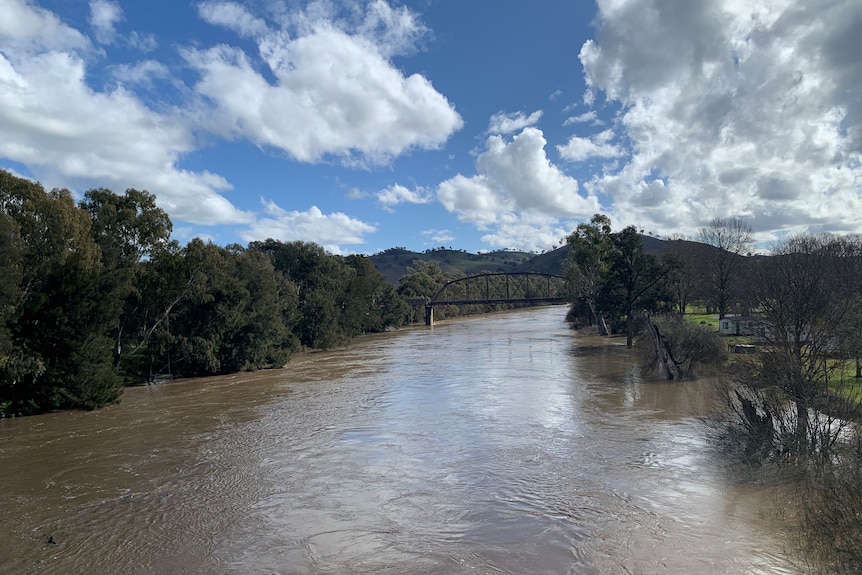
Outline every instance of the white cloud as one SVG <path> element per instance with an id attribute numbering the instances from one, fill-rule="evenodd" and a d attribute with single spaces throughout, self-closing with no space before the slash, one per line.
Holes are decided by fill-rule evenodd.
<path id="1" fill-rule="evenodd" d="M 314 18 L 305 12 L 306 19 L 292 37 L 286 30 L 269 30 L 258 37 L 260 56 L 273 77 L 272 83 L 259 72 L 249 56 L 238 48 L 222 45 L 207 49 L 185 51 L 187 62 L 201 74 L 195 89 L 212 103 L 214 120 L 225 135 L 250 139 L 259 145 L 280 149 L 301 162 L 317 162 L 333 156 L 348 164 L 383 164 L 413 148 L 438 149 L 464 122 L 444 96 L 435 90 L 426 78 L 418 74 L 406 76 L 388 60 L 389 52 L 404 52 L 407 42 L 418 34 L 420 27 L 406 9 L 391 10 L 384 2 L 373 2 L 359 31 L 341 29 L 339 21 Z M 241 31 L 260 28 L 256 20 L 254 25 L 239 24 Z M 204 12 L 214 21 L 215 11 Z"/>
<path id="2" fill-rule="evenodd" d="M 512 214 L 506 214 L 501 220 L 493 232 L 482 236 L 482 241 L 495 248 L 532 252 L 540 252 L 552 249 L 557 246 L 562 238 L 571 232 L 576 224 L 571 221 L 562 223 L 555 218 L 536 216 Z"/>
<path id="3" fill-rule="evenodd" d="M 427 33 L 427 29 L 419 20 L 416 14 L 410 11 L 407 7 L 393 8 L 384 0 L 374 0 L 368 7 L 365 17 L 357 31 L 359 35 L 367 39 L 376 46 L 378 51 L 383 55 L 387 57 L 398 55 L 410 54 L 416 51 L 418 41 Z"/>
<path id="4" fill-rule="evenodd" d="M 570 117 L 566 119 L 563 125 L 566 126 L 570 125 L 574 123 L 591 123 L 600 122 L 596 112 L 591 110 L 592 111 L 585 112 L 576 116 Z"/>
<path id="5" fill-rule="evenodd" d="M 142 52 L 153 52 L 158 46 L 158 42 L 153 34 L 146 34 L 135 31 L 131 31 L 125 36 L 126 43 L 131 47 Z"/>
<path id="6" fill-rule="evenodd" d="M 447 229 L 437 230 L 439 229 L 429 229 L 421 232 L 422 235 L 428 238 L 437 246 L 448 244 L 451 244 L 455 239 L 454 235 Z"/>
<path id="7" fill-rule="evenodd" d="M 97 39 L 100 43 L 107 44 L 112 44 L 116 36 L 115 26 L 122 18 L 122 11 L 118 3 L 108 0 L 90 0 L 90 23 L 94 30 Z"/>
<path id="8" fill-rule="evenodd" d="M 535 125 L 539 121 L 543 114 L 541 109 L 527 116 L 520 112 L 512 114 L 507 114 L 499 112 L 491 117 L 489 124 L 488 133 L 505 135 L 519 131 L 527 127 Z"/>
<path id="9" fill-rule="evenodd" d="M 0 0 L 18 25 L 11 37 L 4 28 L 0 40 L 0 123 L 3 127 L 3 136 L 0 140 L 0 156 L 25 165 L 47 187 L 57 186 L 83 188 L 105 186 L 120 190 L 130 187 L 146 189 L 157 195 L 159 203 L 174 218 L 205 224 L 246 222 L 251 216 L 235 208 L 221 193 L 232 188 L 221 176 L 207 172 L 191 172 L 178 167 L 179 158 L 196 147 L 185 117 L 157 113 L 149 109 L 132 93 L 122 87 L 102 92 L 91 89 L 86 83 L 87 69 L 79 50 L 89 53 L 90 47 L 77 32 L 63 25 L 54 14 L 13 0 Z"/>
<path id="10" fill-rule="evenodd" d="M 603 92 L 607 99 L 622 107 L 617 123 L 633 143 L 630 160 L 596 178 L 588 187 L 611 194 L 619 223 L 690 234 L 716 216 L 744 216 L 763 237 L 784 231 L 819 230 L 862 232 L 862 68 L 858 64 L 862 4 L 854 0 L 765 0 L 755 3 L 716 0 L 710 3 L 682 3 L 669 0 L 600 0 L 597 36 L 583 45 L 580 56 L 591 93 Z"/>
<path id="11" fill-rule="evenodd" d="M 365 243 L 364 235 L 377 231 L 375 226 L 341 213 L 323 214 L 319 208 L 314 205 L 305 212 L 284 210 L 272 201 L 262 200 L 267 217 L 258 218 L 241 236 L 246 242 L 259 241 L 271 238 L 283 241 L 307 241 L 317 243 L 331 253 L 342 254 L 342 245 L 353 245 Z"/>
<path id="12" fill-rule="evenodd" d="M 203 20 L 211 24 L 225 27 L 234 31 L 242 36 L 257 37 L 264 35 L 268 30 L 266 22 L 262 19 L 255 17 L 243 6 L 234 2 L 203 2 L 198 5 L 198 13 Z"/>
<path id="13" fill-rule="evenodd" d="M 199 5 L 200 16 L 210 22 L 228 27 L 244 35 L 255 35 L 263 61 L 253 60 L 240 49 L 225 45 L 183 51 L 200 75 L 197 87 L 211 105 L 205 106 L 164 63 L 154 60 L 105 67 L 121 85 L 100 90 L 87 82 L 102 72 L 94 67 L 102 60 L 85 35 L 63 23 L 56 15 L 22 0 L 0 0 L 0 126 L 0 157 L 25 165 L 45 186 L 135 188 L 151 190 L 174 220 L 201 224 L 250 223 L 254 215 L 237 209 L 223 194 L 233 186 L 217 173 L 184 170 L 179 162 L 199 147 L 199 138 L 228 135 L 283 150 L 301 161 L 319 161 L 332 156 L 349 164 L 384 163 L 414 148 L 438 148 L 463 122 L 449 102 L 421 74 L 405 75 L 392 64 L 386 54 L 407 52 L 424 29 L 407 8 L 392 9 L 378 0 L 351 25 L 316 18 L 312 8 L 302 13 L 303 23 L 292 36 L 278 25 L 272 27 L 238 3 L 208 2 Z M 91 5 L 91 23 L 100 40 L 108 42 L 123 14 L 115 1 L 94 0 Z M 152 90 L 146 102 L 131 90 L 151 87 L 154 80 L 168 80 L 184 99 L 172 102 L 168 96 L 150 105 Z M 156 48 L 154 36 L 131 33 L 122 42 L 142 51 Z M 257 71 L 269 65 L 268 79 Z"/>
<path id="14" fill-rule="evenodd" d="M 154 60 L 145 60 L 132 64 L 122 64 L 110 67 L 112 74 L 119 82 L 135 85 L 151 86 L 154 79 L 164 79 L 170 77 L 170 70 L 163 64 Z"/>
<path id="15" fill-rule="evenodd" d="M 538 235 L 530 233 L 533 239 L 543 238 L 543 230 L 549 230 L 561 218 L 587 218 L 599 210 L 599 203 L 594 195 L 580 196 L 578 182 L 565 174 L 548 160 L 545 151 L 546 140 L 541 130 L 532 127 L 525 129 L 509 142 L 498 135 L 489 136 L 485 150 L 478 157 L 476 163 L 477 174 L 470 177 L 459 174 L 439 184 L 437 191 L 438 199 L 447 210 L 457 213 L 461 220 L 471 222 L 483 230 L 497 225 L 497 233 L 487 236 L 494 239 L 496 247 L 512 247 L 501 240 L 510 237 L 504 230 L 512 230 L 516 224 L 522 226 L 519 231 L 529 228 L 534 230 Z M 554 244 L 559 240 L 558 236 L 544 248 Z"/>
<path id="16" fill-rule="evenodd" d="M 403 203 L 424 204 L 431 202 L 434 196 L 428 191 L 422 188 L 418 188 L 411 190 L 399 184 L 393 184 L 377 193 L 378 202 L 386 209 L 390 211 L 393 206 Z"/>
<path id="17" fill-rule="evenodd" d="M 574 162 L 581 162 L 593 158 L 615 158 L 620 157 L 626 154 L 625 150 L 620 146 L 610 143 L 613 137 L 613 130 L 606 130 L 596 135 L 588 138 L 584 138 L 576 136 L 571 137 L 565 145 L 556 147 L 560 154 L 564 159 Z"/>
<path id="18" fill-rule="evenodd" d="M 0 45 L 5 50 L 48 50 L 87 49 L 91 47 L 89 40 L 78 31 L 66 25 L 54 14 L 41 8 L 33 6 L 23 0 L 0 0 L 0 12 L 3 16 L 0 20 Z"/>
<path id="19" fill-rule="evenodd" d="M 497 135 L 489 136 L 486 149 L 478 157 L 476 163 L 477 175 L 469 178 L 460 174 L 440 184 L 437 197 L 449 211 L 458 212 L 465 219 L 478 222 L 496 221 L 499 212 L 518 211 L 536 212 L 556 217 L 592 215 L 598 206 L 595 198 L 585 198 L 578 194 L 578 181 L 565 174 L 548 160 L 545 151 L 546 140 L 541 130 L 534 128 L 526 128 L 509 142 Z"/>

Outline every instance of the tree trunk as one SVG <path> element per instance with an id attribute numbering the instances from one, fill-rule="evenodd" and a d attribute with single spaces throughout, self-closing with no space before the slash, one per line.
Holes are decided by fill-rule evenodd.
<path id="1" fill-rule="evenodd" d="M 661 339 L 661 335 L 657 326 L 653 323 L 647 314 L 647 320 L 650 331 L 657 356 L 663 368 L 667 380 L 670 381 L 674 379 L 673 374 L 670 368 Z"/>

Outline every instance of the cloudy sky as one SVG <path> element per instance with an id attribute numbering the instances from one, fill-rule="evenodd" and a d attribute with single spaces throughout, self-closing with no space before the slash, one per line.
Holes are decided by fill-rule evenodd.
<path id="1" fill-rule="evenodd" d="M 316 242 L 334 253 L 373 253 L 396 245 L 419 251 L 444 245 L 473 252 L 505 248 L 538 251 L 554 247 L 566 233 L 598 211 L 610 215 L 616 228 L 631 224 L 657 236 L 692 235 L 714 217 L 744 217 L 763 242 L 796 231 L 862 232 L 862 3 L 857 0 L 622 0 L 525 2 L 422 0 L 248 0 L 244 2 L 169 0 L 0 0 L 0 168 L 78 193 L 94 187 L 149 189 L 174 221 L 174 237 L 183 243 L 196 235 L 223 244 L 273 238 Z"/>

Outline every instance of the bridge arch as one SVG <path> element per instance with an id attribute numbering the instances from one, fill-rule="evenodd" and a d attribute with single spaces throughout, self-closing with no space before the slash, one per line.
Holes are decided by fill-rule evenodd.
<path id="1" fill-rule="evenodd" d="M 426 325 L 433 325 L 433 309 L 434 305 L 507 304 L 563 303 L 568 301 L 565 291 L 565 278 L 559 275 L 534 272 L 488 272 L 455 279 L 445 283 L 430 300 L 426 301 Z"/>

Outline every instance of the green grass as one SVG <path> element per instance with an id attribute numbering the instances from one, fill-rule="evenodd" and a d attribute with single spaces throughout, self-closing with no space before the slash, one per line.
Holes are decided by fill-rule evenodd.
<path id="1" fill-rule="evenodd" d="M 701 325 L 708 325 L 718 330 L 719 323 L 718 314 L 692 313 L 688 313 L 683 317 L 689 322 Z"/>

